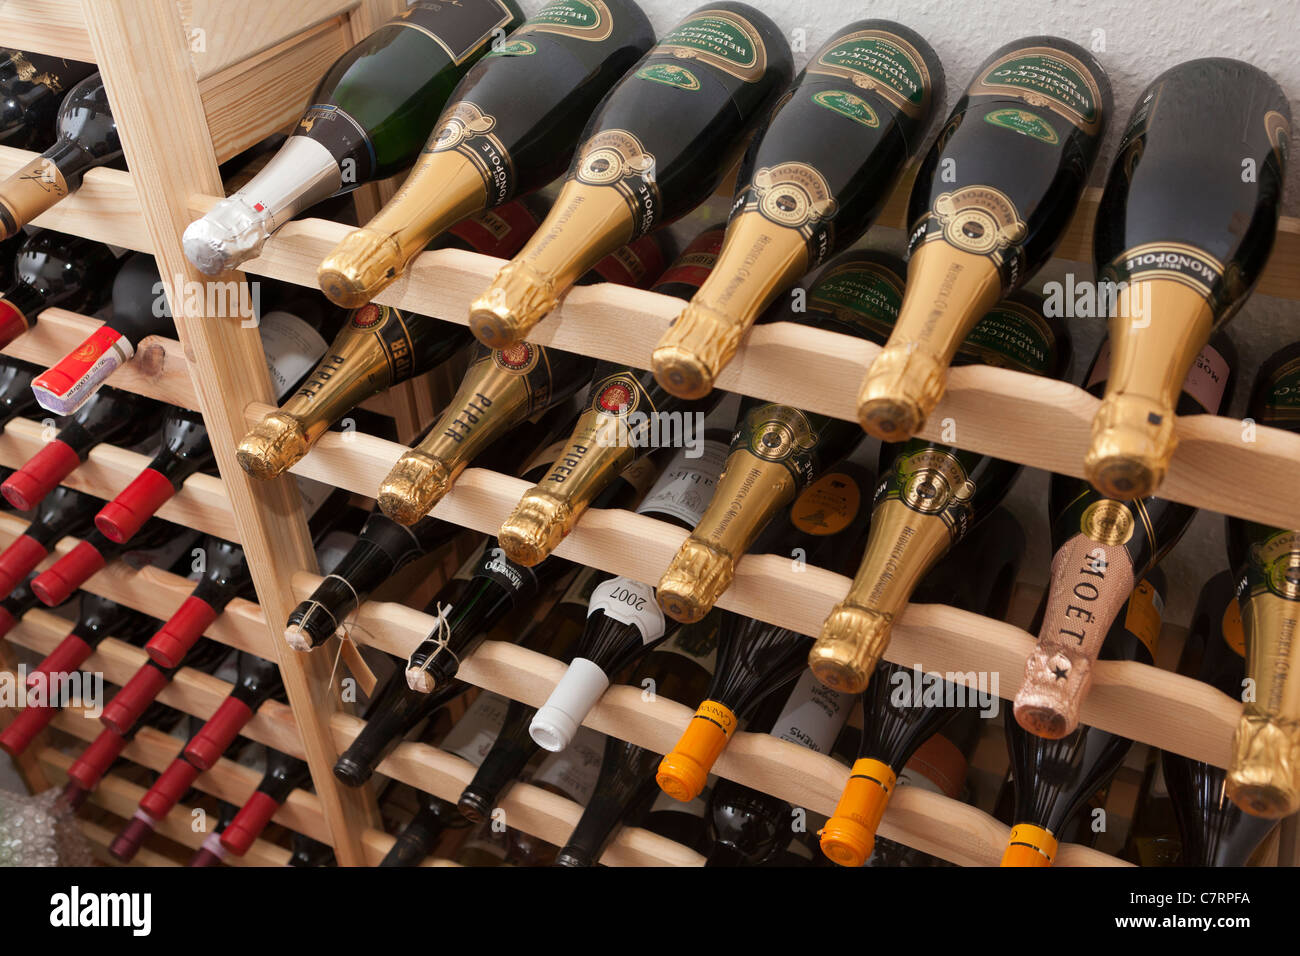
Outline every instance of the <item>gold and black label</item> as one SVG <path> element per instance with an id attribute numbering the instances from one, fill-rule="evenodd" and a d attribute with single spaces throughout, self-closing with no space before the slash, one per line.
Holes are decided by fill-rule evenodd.
<path id="1" fill-rule="evenodd" d="M 1027 235 L 1027 226 L 1011 198 L 995 187 L 975 185 L 937 195 L 932 209 L 913 231 L 911 239 L 912 253 L 921 243 L 940 240 L 964 252 L 989 258 L 998 268 L 1008 286 L 1017 284 L 1023 269 L 1023 243 Z"/>
<path id="2" fill-rule="evenodd" d="M 820 435 L 805 412 L 787 405 L 770 403 L 757 406 L 746 415 L 733 440 L 731 452 L 743 449 L 761 460 L 784 465 L 802 484 L 809 480 L 816 469 L 816 450 L 820 441 Z"/>
<path id="3" fill-rule="evenodd" d="M 669 56 L 708 65 L 746 82 L 756 82 L 764 76 L 767 64 L 767 52 L 760 33 L 748 20 L 731 10 L 719 9 L 704 9 L 694 13 L 662 38 L 651 52 L 651 57 Z"/>
<path id="4" fill-rule="evenodd" d="M 873 29 L 855 32 L 834 40 L 818 53 L 808 68 L 809 73 L 840 77 L 851 81 L 857 89 L 873 91 L 913 118 L 917 118 L 928 111 L 933 81 L 924 59 L 916 48 L 901 37 L 886 31 Z"/>
<path id="5" fill-rule="evenodd" d="M 1046 108 L 1063 117 L 1077 128 L 1090 135 L 1098 135 L 1103 125 L 1101 90 L 1098 83 L 1088 66 L 1077 58 L 1061 50 L 1048 47 L 1030 47 L 1014 51 L 998 59 L 983 72 L 969 90 L 969 95 L 1013 96 L 1036 108 Z"/>
<path id="6" fill-rule="evenodd" d="M 971 521 L 973 499 L 976 489 L 965 466 L 954 449 L 913 440 L 899 455 L 876 495 L 875 504 L 892 499 L 898 500 L 909 509 L 920 514 L 940 516 L 954 541 L 964 535 Z"/>
<path id="7" fill-rule="evenodd" d="M 1252 593 L 1259 593 L 1261 587 L 1276 596 L 1288 601 L 1300 601 L 1300 531 L 1279 531 L 1272 532 L 1265 540 L 1253 545 L 1250 550 L 1250 581 Z"/>
<path id="8" fill-rule="evenodd" d="M 1125 503 L 1111 499 L 1102 499 L 1093 502 L 1085 508 L 1080 519 L 1080 530 L 1089 539 L 1103 545 L 1113 546 L 1126 544 L 1132 537 L 1136 524 L 1132 513 Z"/>
<path id="9" fill-rule="evenodd" d="M 511 40 L 527 34 L 549 33 L 591 42 L 600 42 L 609 38 L 613 31 L 613 16 L 605 0 L 553 0 L 511 35 Z"/>
<path id="10" fill-rule="evenodd" d="M 1084 487 L 1055 520 L 1066 530 L 1060 534 L 1054 533 L 1055 541 L 1071 537 L 1076 529 L 1091 541 L 1106 547 L 1120 546 L 1128 553 L 1130 566 L 1135 564 L 1139 555 L 1145 553 L 1157 555 L 1162 554 L 1162 542 L 1157 538 L 1155 526 L 1144 500 L 1122 501 L 1104 498 L 1090 487 Z"/>
<path id="11" fill-rule="evenodd" d="M 659 190 L 655 177 L 655 157 L 647 151 L 635 135 L 625 130 L 612 129 L 600 132 L 587 141 L 576 161 L 573 178 L 584 184 L 616 189 L 627 205 L 635 222 L 634 237 L 647 234 L 656 226 L 661 207 Z"/>
<path id="12" fill-rule="evenodd" d="M 825 178 L 816 168 L 804 163 L 790 162 L 758 169 L 745 197 L 745 211 L 756 211 L 769 221 L 781 227 L 798 231 L 811 248 L 827 248 L 833 245 L 833 219 L 839 207 Z"/>
<path id="13" fill-rule="evenodd" d="M 645 406 L 649 414 L 653 414 L 655 410 L 649 397 L 634 375 L 627 371 L 621 371 L 610 376 L 595 385 L 591 390 L 591 399 L 588 408 L 606 415 L 624 417 L 640 410 Z"/>
<path id="14" fill-rule="evenodd" d="M 505 27 L 513 21 L 514 15 L 503 0 L 417 0 L 406 11 L 393 18 L 389 23 L 416 29 L 437 43 L 447 54 L 453 64 L 460 65 L 488 44 L 497 30 Z"/>
<path id="15" fill-rule="evenodd" d="M 820 536 L 826 536 L 836 534 L 848 527 L 856 517 L 863 503 L 865 495 L 852 475 L 845 472 L 833 472 L 823 476 L 803 491 L 791 506 L 790 519 L 794 526 L 805 533 Z"/>
<path id="16" fill-rule="evenodd" d="M 1300 431 L 1300 357 L 1285 363 L 1274 372 L 1266 389 L 1265 403 L 1266 407 L 1262 417 L 1264 424 L 1289 430 Z"/>
<path id="17" fill-rule="evenodd" d="M 424 151 L 431 153 L 455 151 L 468 159 L 482 178 L 487 192 L 489 207 L 501 205 L 514 194 L 516 178 L 512 160 L 507 149 L 495 132 L 497 122 L 495 117 L 486 113 L 470 102 L 462 100 L 444 115 L 436 132 Z"/>
<path id="18" fill-rule="evenodd" d="M 334 104 L 314 104 L 308 107 L 291 134 L 307 136 L 325 146 L 335 156 L 348 156 L 356 160 L 355 181 L 365 182 L 372 178 L 377 165 L 374 147 L 364 127 L 346 111 Z M 358 148 L 358 144 L 364 145 L 364 149 Z"/>
<path id="19" fill-rule="evenodd" d="M 1102 269 L 1100 279 L 1117 284 L 1152 281 L 1174 281 L 1186 286 L 1207 301 L 1216 316 L 1221 315 L 1244 295 L 1244 281 L 1236 264 L 1226 268 L 1217 258 L 1190 244 L 1171 242 L 1152 242 L 1125 251 Z"/>

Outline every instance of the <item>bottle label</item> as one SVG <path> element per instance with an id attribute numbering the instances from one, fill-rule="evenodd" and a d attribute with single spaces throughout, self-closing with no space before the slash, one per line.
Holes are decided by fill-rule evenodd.
<path id="1" fill-rule="evenodd" d="M 574 164 L 573 178 L 586 185 L 613 188 L 626 205 L 634 220 L 633 238 L 650 233 L 657 224 L 662 203 L 655 175 L 655 157 L 646 150 L 636 135 L 624 130 L 610 129 L 599 132 L 584 144 Z"/>
<path id="2" fill-rule="evenodd" d="M 591 42 L 600 42 L 609 38 L 613 30 L 613 16 L 604 0 L 553 0 L 510 36 L 512 40 L 525 34 L 547 33 L 570 37 Z"/>
<path id="3" fill-rule="evenodd" d="M 1104 118 L 1101 114 L 1102 97 L 1099 86 L 1089 67 L 1077 58 L 1061 50 L 1048 47 L 1031 47 L 1016 50 L 998 59 L 985 70 L 969 90 L 969 95 L 1014 96 L 1036 106 L 1045 106 L 1088 135 L 1095 135 L 1100 132 Z"/>
<path id="4" fill-rule="evenodd" d="M 1007 286 L 1015 285 L 1023 271 L 1023 243 L 1027 235 L 1027 226 L 1011 198 L 1000 190 L 990 186 L 973 185 L 942 193 L 936 197 L 932 208 L 913 231 L 910 243 L 911 253 L 926 242 L 941 241 L 963 252 L 989 258 L 1001 273 Z"/>
<path id="5" fill-rule="evenodd" d="M 968 360 L 998 368 L 1007 368 L 1032 374 L 1045 374 L 1051 372 L 1057 356 L 1055 338 L 1051 328 L 1041 313 L 1019 302 L 1004 300 L 987 313 L 977 324 L 961 345 L 959 353 Z"/>
<path id="6" fill-rule="evenodd" d="M 834 227 L 832 221 L 838 210 L 838 204 L 825 177 L 811 165 L 798 162 L 787 162 L 774 167 L 765 167 L 758 170 L 745 193 L 743 211 L 756 212 L 773 224 L 798 232 L 810 249 L 828 249 L 834 245 Z"/>
<path id="7" fill-rule="evenodd" d="M 340 107 L 330 104 L 312 104 L 306 110 L 293 131 L 292 136 L 307 136 L 324 146 L 331 156 L 338 157 L 346 156 L 356 161 L 356 168 L 352 175 L 352 182 L 363 183 L 371 180 L 378 165 L 374 147 L 363 125 Z"/>
<path id="8" fill-rule="evenodd" d="M 1300 531 L 1273 531 L 1264 540 L 1250 546 L 1250 564 L 1265 589 L 1272 594 L 1287 601 L 1300 601 Z"/>
<path id="9" fill-rule="evenodd" d="M 697 76 L 688 69 L 674 64 L 656 63 L 647 66 L 637 71 L 634 75 L 640 79 L 665 85 L 690 92 L 699 91 L 702 86 Z"/>
<path id="10" fill-rule="evenodd" d="M 1148 580 L 1141 580 L 1130 597 L 1126 614 L 1124 627 L 1142 642 L 1154 661 L 1162 628 L 1163 614 L 1163 602 L 1155 588 Z"/>
<path id="11" fill-rule="evenodd" d="M 1218 259 L 1203 250 L 1186 243 L 1172 242 L 1150 242 L 1124 251 L 1101 270 L 1100 279 L 1118 286 L 1122 283 L 1126 287 L 1138 282 L 1173 281 L 1186 286 L 1207 303 L 1217 320 L 1224 319 L 1245 295 L 1244 281 L 1237 266 L 1226 269 Z"/>
<path id="12" fill-rule="evenodd" d="M 301 318 L 284 311 L 273 311 L 262 316 L 259 323 L 261 342 L 277 401 L 282 401 L 288 396 L 290 389 L 314 369 L 328 349 L 328 344 L 318 331 Z"/>
<path id="13" fill-rule="evenodd" d="M 877 507 L 884 501 L 893 499 L 899 501 L 910 510 L 925 515 L 940 516 L 954 542 L 966 534 L 973 516 L 973 500 L 976 488 L 956 450 L 914 439 L 900 453 L 889 473 L 881 483 L 875 501 Z"/>
<path id="14" fill-rule="evenodd" d="M 485 46 L 497 30 L 506 26 L 514 19 L 514 15 L 502 0 L 416 0 L 409 9 L 390 20 L 390 24 L 415 28 L 441 46 L 454 65 L 460 65 Z"/>
<path id="15" fill-rule="evenodd" d="M 848 717 L 855 700 L 854 695 L 837 692 L 823 685 L 810 670 L 805 670 L 795 685 L 769 735 L 800 745 L 817 753 L 829 753 Z"/>
<path id="16" fill-rule="evenodd" d="M 841 472 L 834 472 L 825 475 L 802 492 L 791 507 L 790 520 L 795 527 L 807 534 L 822 536 L 837 534 L 849 525 L 858 513 L 862 500 L 861 490 L 852 476 Z"/>
<path id="17" fill-rule="evenodd" d="M 1032 138 L 1051 145 L 1060 144 L 1060 138 L 1054 127 L 1044 118 L 1030 111 L 1017 108 L 1009 108 L 992 111 L 984 116 L 986 123 Z"/>
<path id="18" fill-rule="evenodd" d="M 1269 110 L 1265 115 L 1264 120 L 1267 138 L 1274 149 L 1280 164 L 1285 165 L 1288 153 L 1291 133 L 1289 118 L 1276 110 Z"/>
<path id="19" fill-rule="evenodd" d="M 1266 411 L 1265 418 L 1267 424 L 1292 430 L 1300 430 L 1300 357 L 1282 365 L 1274 374 L 1266 395 Z"/>
<path id="20" fill-rule="evenodd" d="M 819 92 L 813 96 L 812 101 L 822 107 L 869 128 L 879 128 L 880 118 L 867 101 L 851 92 L 836 90 Z"/>
<path id="21" fill-rule="evenodd" d="M 874 92 L 913 118 L 918 118 L 926 112 L 933 87 L 932 77 L 924 58 L 914 46 L 895 34 L 875 28 L 851 33 L 835 39 L 820 51 L 808 68 L 809 73 L 839 77 L 852 81 L 857 88 Z M 854 98 L 870 111 L 871 107 L 853 94 L 841 93 L 836 95 Z M 866 124 L 876 126 L 878 122 Z"/>
<path id="22" fill-rule="evenodd" d="M 455 151 L 468 160 L 482 179 L 487 195 L 487 207 L 503 205 L 514 193 L 517 181 L 512 159 L 504 143 L 494 132 L 497 125 L 497 119 L 467 100 L 459 100 L 443 115 L 437 130 L 424 151 L 430 153 Z"/>
<path id="23" fill-rule="evenodd" d="M 585 807 L 594 789 L 603 759 L 605 737 L 587 726 L 581 726 L 565 749 L 546 758 L 529 779 L 531 784 L 550 787 Z"/>
<path id="24" fill-rule="evenodd" d="M 705 232 L 692 241 L 661 277 L 654 288 L 660 289 L 671 284 L 679 284 L 698 289 L 705 282 L 715 266 L 725 238 L 725 230 L 719 229 Z"/>
<path id="25" fill-rule="evenodd" d="M 487 210 L 454 224 L 447 232 L 466 243 L 477 253 L 503 259 L 513 258 L 541 224 L 530 208 L 521 202 L 511 202 L 493 209 Z"/>
<path id="26" fill-rule="evenodd" d="M 491 749 L 504 723 L 509 700 L 495 693 L 482 691 L 443 739 L 440 749 L 456 755 L 478 767 Z"/>
<path id="27" fill-rule="evenodd" d="M 588 616 L 599 613 L 623 624 L 636 627 L 641 636 L 643 644 L 648 645 L 662 638 L 665 630 L 665 617 L 656 600 L 653 587 L 627 578 L 617 577 L 603 582 L 592 592 L 588 608 Z"/>
<path id="28" fill-rule="evenodd" d="M 702 454 L 697 458 L 690 458 L 685 450 L 679 451 L 670 461 L 637 510 L 638 514 L 667 516 L 675 518 L 691 529 L 698 525 L 711 499 L 719 476 L 725 465 L 729 450 L 727 445 L 719 441 L 705 440 L 702 444 Z"/>
<path id="29" fill-rule="evenodd" d="M 533 570 L 518 564 L 506 557 L 504 550 L 499 547 L 485 548 L 479 565 L 474 573 L 474 577 L 491 579 L 504 588 L 512 597 L 512 601 L 518 601 L 522 597 L 535 593 L 537 588 L 537 579 Z"/>
<path id="30" fill-rule="evenodd" d="M 858 261 L 831 266 L 817 281 L 809 291 L 809 307 L 829 314 L 842 324 L 852 329 L 865 331 L 869 339 L 881 344 L 889 337 L 896 323 L 903 299 L 903 279 L 882 262 Z"/>
<path id="31" fill-rule="evenodd" d="M 1221 632 L 1226 643 L 1238 656 L 1244 658 L 1246 653 L 1246 642 L 1239 603 L 1234 596 L 1226 605 L 1221 622 Z"/>
<path id="32" fill-rule="evenodd" d="M 1221 408 L 1231 370 L 1227 360 L 1212 345 L 1207 344 L 1198 355 L 1183 384 L 1182 391 L 1188 395 L 1209 414 L 1216 414 Z M 1085 390 L 1092 390 L 1095 386 L 1104 384 L 1110 376 L 1111 343 L 1108 337 L 1100 347 L 1092 369 L 1084 386 Z"/>
<path id="33" fill-rule="evenodd" d="M 898 786 L 910 785 L 944 795 L 955 800 L 960 798 L 965 785 L 969 767 L 966 758 L 956 745 L 940 734 L 935 734 L 926 740 L 908 761 L 898 778 Z"/>
<path id="34" fill-rule="evenodd" d="M 760 460 L 783 464 L 801 484 L 810 478 L 816 467 L 816 449 L 819 443 L 819 435 L 806 413 L 791 406 L 767 402 L 754 408 L 746 415 L 737 432 L 731 447 L 732 452 L 743 449 Z"/>
<path id="35" fill-rule="evenodd" d="M 372 333 L 382 349 L 389 371 L 389 384 L 395 384 L 409 379 L 414 371 L 414 344 L 404 314 L 398 309 L 373 303 L 369 303 L 352 313 L 349 327 L 359 332 Z M 340 366 L 344 360 L 341 355 L 339 359 Z"/>
<path id="36" fill-rule="evenodd" d="M 760 33 L 749 21 L 732 11 L 720 9 L 706 9 L 694 13 L 663 37 L 651 52 L 652 57 L 670 57 L 709 65 L 745 82 L 755 82 L 764 76 L 767 65 L 767 52 Z"/>

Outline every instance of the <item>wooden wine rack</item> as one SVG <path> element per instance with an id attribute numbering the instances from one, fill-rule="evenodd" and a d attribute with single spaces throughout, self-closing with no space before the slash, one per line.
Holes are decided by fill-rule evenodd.
<path id="1" fill-rule="evenodd" d="M 399 0 L 297 0 L 292 4 L 226 0 L 9 0 L 0 6 L 0 45 L 97 62 L 104 75 L 131 171 L 93 170 L 80 190 L 37 220 L 36 224 L 156 255 L 162 274 L 202 282 L 180 252 L 180 231 L 220 197 L 216 164 L 294 120 L 320 75 L 340 53 L 406 4 Z M 206 633 L 210 638 L 280 663 L 290 705 L 266 704 L 246 727 L 246 736 L 308 761 L 315 791 L 296 790 L 274 822 L 330 844 L 342 865 L 376 865 L 394 841 L 380 827 L 373 793 L 339 786 L 330 769 L 361 726 L 328 683 L 336 646 L 296 655 L 280 638 L 289 611 L 318 581 L 304 516 L 285 482 L 254 483 L 235 464 L 234 443 L 267 408 L 271 392 L 255 333 L 233 319 L 187 312 L 172 302 L 180 341 L 151 338 L 112 384 L 203 413 L 217 451 L 220 479 L 195 475 L 159 513 L 167 519 L 242 543 L 253 566 L 258 603 L 236 599 Z M 957 445 L 1044 469 L 1079 475 L 1097 401 L 1073 385 L 985 367 L 954 369 L 948 393 L 923 434 L 934 439 L 945 418 L 957 423 Z M 1300 436 L 1260 427 L 1254 443 L 1242 443 L 1240 421 L 1204 416 L 1178 421 L 1180 445 L 1162 495 L 1207 509 L 1300 528 L 1294 481 Z M 1200 682 L 1137 663 L 1099 662 L 1083 722 L 1222 767 L 1241 705 Z M 878 348 L 856 339 L 779 324 L 756 329 L 718 386 L 852 420 L 861 373 Z M 946 607 L 915 605 L 899 621 L 887 658 L 944 672 L 1000 671 L 1004 697 L 1014 696 L 1033 637 L 1018 627 Z M 576 289 L 536 331 L 536 342 L 642 367 L 681 301 L 602 284 Z M 1009 830 L 977 808 L 914 787 L 893 797 L 881 834 L 964 866 L 997 864 Z M 831 812 L 849 771 L 832 758 L 762 735 L 739 733 L 717 763 L 716 772 L 824 815 Z M 813 567 L 795 576 L 786 560 L 770 555 L 746 557 L 721 605 L 811 635 L 848 586 L 844 578 Z M 685 535 L 677 528 L 623 511 L 591 511 L 557 552 L 565 558 L 654 583 Z M 464 323 L 469 302 L 502 265 L 497 260 L 449 249 L 425 254 L 378 301 Z M 404 447 L 369 435 L 330 433 L 293 471 L 369 497 Z M 514 645 L 489 641 L 462 663 L 460 678 L 535 706 L 546 698 L 564 670 L 558 661 Z M 662 753 L 672 745 L 689 716 L 682 704 L 615 686 L 586 721 L 596 729 Z M 312 287 L 317 265 L 348 227 L 312 218 L 283 228 L 245 271 Z M 494 533 L 526 485 L 506 475 L 470 468 L 434 513 L 479 532 Z M 84 588 L 161 619 L 171 616 L 192 584 L 156 568 L 132 571 L 117 562 L 95 575 Z M 426 744 L 405 742 L 379 766 L 380 773 L 454 801 L 474 773 L 470 763 Z M 355 638 L 403 658 L 431 630 L 431 617 L 401 604 L 373 600 L 362 606 L 351 629 Z M 511 825 L 556 844 L 563 843 L 582 812 L 577 804 L 528 784 L 515 784 L 501 803 Z M 38 363 L 52 363 L 85 337 L 97 320 L 50 309 L 5 352 Z M 700 855 L 646 830 L 623 827 L 601 861 L 610 865 L 700 865 Z M 112 498 L 147 462 L 127 449 L 99 446 L 66 483 L 101 498 Z M 206 718 L 231 689 L 225 681 L 183 668 L 158 699 L 180 711 Z M 1300 220 L 1286 219 L 1260 293 L 1300 300 Z M 198 789 L 239 805 L 257 786 L 257 773 L 224 758 L 197 779 Z M 66 620 L 37 608 L 8 635 L 8 643 L 44 656 L 66 633 Z M 44 422 L 14 421 L 0 437 L 0 464 L 18 467 L 51 435 Z M 121 684 L 146 660 L 143 650 L 109 637 L 85 664 Z M 162 771 L 180 750 L 179 739 L 147 727 L 124 749 L 128 761 Z M 406 436 L 430 415 L 428 395 L 396 388 L 371 406 L 392 414 Z M 112 772 L 90 797 L 98 807 L 123 819 L 133 813 L 143 788 Z M 1098 193 L 1087 193 L 1058 256 L 1088 262 Z M 40 740 L 20 766 L 32 780 L 59 783 L 73 758 Z M 69 739 L 92 741 L 102 725 L 67 707 L 52 725 Z M 186 846 L 198 846 L 187 806 L 177 806 L 159 831 Z M 1123 865 L 1116 857 L 1067 844 L 1057 865 Z M 289 853 L 260 839 L 240 864 L 282 865 Z M 1289 866 L 1300 861 L 1295 819 L 1284 824 L 1277 858 Z M 880 221 L 901 229 L 909 181 L 900 185 Z M 368 216 L 391 190 L 392 183 L 357 191 L 358 212 Z M 82 828 L 105 861 L 112 830 L 88 820 Z M 26 151 L 0 147 L 0 176 L 30 160 Z M 24 530 L 22 520 L 0 514 L 0 548 Z M 136 862 L 163 866 L 175 861 L 144 850 Z M 0 668 L 16 666 L 0 641 Z M 76 543 L 66 539 L 47 563 Z"/>

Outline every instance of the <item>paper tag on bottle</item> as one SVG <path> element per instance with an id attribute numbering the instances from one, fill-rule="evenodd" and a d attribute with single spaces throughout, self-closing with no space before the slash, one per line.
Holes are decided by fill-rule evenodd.
<path id="1" fill-rule="evenodd" d="M 288 397 L 288 391 L 314 368 L 327 351 L 328 344 L 318 331 L 301 318 L 284 311 L 271 311 L 260 318 L 259 329 L 263 349 L 278 403 Z"/>
<path id="2" fill-rule="evenodd" d="M 504 722 L 509 700 L 497 694 L 484 691 L 479 694 L 460 719 L 449 731 L 441 744 L 441 749 L 461 757 L 476 767 L 480 765 L 492 747 Z"/>
<path id="3" fill-rule="evenodd" d="M 593 792 L 603 759 L 605 736 L 587 727 L 582 725 L 565 749 L 546 758 L 529 779 L 531 784 L 550 786 L 584 807 Z"/>
<path id="4" fill-rule="evenodd" d="M 700 458 L 688 458 L 688 449 L 682 449 L 672 458 L 637 510 L 639 514 L 673 516 L 693 529 L 698 524 L 712 497 L 717 480 L 725 465 L 729 449 L 728 445 L 722 442 L 707 440 L 702 443 Z"/>
<path id="5" fill-rule="evenodd" d="M 810 670 L 805 670 L 795 685 L 769 735 L 800 745 L 818 753 L 829 753 L 847 719 L 854 700 L 854 695 L 840 693 L 824 686 Z"/>
<path id="6" fill-rule="evenodd" d="M 624 577 L 617 577 L 603 582 L 594 589 L 588 604 L 588 617 L 598 612 L 618 622 L 636 627 L 645 645 L 661 639 L 665 631 L 665 616 L 656 599 L 653 587 Z"/>

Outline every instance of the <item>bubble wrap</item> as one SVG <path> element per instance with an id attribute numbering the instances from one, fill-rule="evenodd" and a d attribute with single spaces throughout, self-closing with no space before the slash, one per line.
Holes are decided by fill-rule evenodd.
<path id="1" fill-rule="evenodd" d="M 0 791 L 0 866 L 8 867 L 19 866 L 93 866 L 95 861 L 88 842 L 78 827 L 75 816 L 64 803 L 59 802 L 60 789 L 51 788 L 35 796 L 27 796 Z"/>

